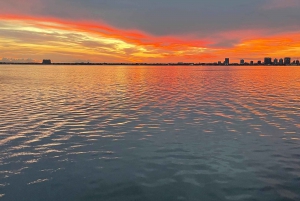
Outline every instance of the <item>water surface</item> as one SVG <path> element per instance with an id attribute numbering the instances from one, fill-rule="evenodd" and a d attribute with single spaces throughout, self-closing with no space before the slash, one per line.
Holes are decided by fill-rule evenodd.
<path id="1" fill-rule="evenodd" d="M 159 201 L 190 200 L 220 201 L 231 200 L 261 201 L 300 200 L 300 68 L 294 67 L 192 67 L 110 66 L 26 66 L 0 65 L 0 200 L 7 201 L 50 201 L 54 200 L 77 201 L 103 200 L 108 201 L 155 200 Z"/>

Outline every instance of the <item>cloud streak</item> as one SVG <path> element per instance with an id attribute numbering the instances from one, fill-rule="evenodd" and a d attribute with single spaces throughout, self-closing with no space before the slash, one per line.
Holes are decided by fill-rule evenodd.
<path id="1" fill-rule="evenodd" d="M 88 60 L 96 62 L 127 62 L 136 61 L 153 62 L 166 62 L 189 61 L 194 62 L 223 60 L 223 58 L 229 56 L 235 60 L 248 57 L 260 59 L 269 55 L 278 57 L 285 56 L 298 57 L 299 37 L 299 24 L 300 14 L 294 11 L 299 4 L 293 0 L 289 0 L 289 6 L 279 4 L 277 0 L 265 0 L 241 1 L 233 0 L 226 3 L 227 7 L 223 7 L 224 1 L 219 0 L 203 1 L 194 1 L 190 0 L 184 1 L 174 0 L 172 5 L 163 0 L 159 2 L 144 0 L 138 2 L 134 0 L 125 0 L 121 2 L 89 0 L 85 1 L 75 0 L 55 0 L 51 1 L 39 0 L 16 0 L 12 2 L 0 2 L 0 35 L 1 57 L 32 58 L 39 60 L 50 58 L 58 62 L 64 62 L 80 60 Z M 272 11 L 276 8 L 276 13 Z"/>
<path id="2" fill-rule="evenodd" d="M 21 16 L 4 15 L 6 16 L 0 16 L 1 22 L 1 33 L 3 40 L 7 39 L 11 40 L 10 44 L 14 44 L 16 46 L 21 46 L 34 49 L 39 47 L 52 52 L 56 50 L 74 52 L 74 53 L 83 51 L 92 55 L 104 55 L 126 60 L 128 56 L 140 59 L 144 58 L 163 57 L 183 51 L 189 51 L 197 49 L 200 52 L 206 49 L 203 47 L 206 42 L 198 40 L 180 39 L 172 36 L 158 37 L 148 35 L 140 31 L 132 30 L 130 31 L 117 29 L 107 25 L 90 23 L 91 22 L 74 22 L 51 18 L 43 18 L 45 19 Z"/>

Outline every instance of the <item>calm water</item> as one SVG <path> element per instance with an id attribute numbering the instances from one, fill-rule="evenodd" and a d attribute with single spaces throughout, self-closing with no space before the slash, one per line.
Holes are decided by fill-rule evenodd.
<path id="1" fill-rule="evenodd" d="M 263 201 L 300 200 L 300 68 L 294 67 L 122 67 L 73 66 L 1 66 L 0 73 L 0 201 L 87 201 L 94 200 L 116 201 L 149 200 L 161 201 L 190 200 L 217 201 L 230 200 Z"/>

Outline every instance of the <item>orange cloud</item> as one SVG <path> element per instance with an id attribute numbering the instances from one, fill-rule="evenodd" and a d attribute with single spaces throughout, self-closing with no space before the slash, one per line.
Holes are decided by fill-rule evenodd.
<path id="1" fill-rule="evenodd" d="M 180 39 L 172 36 L 160 37 L 155 37 L 137 30 L 122 30 L 111 27 L 107 25 L 88 22 L 74 22 L 51 18 L 37 18 L 25 16 L 19 16 L 5 15 L 0 17 L 1 20 L 14 24 L 20 27 L 16 30 L 30 31 L 35 32 L 33 31 L 39 32 L 40 31 L 35 29 L 49 30 L 55 32 L 59 31 L 66 34 L 78 34 L 82 36 L 77 40 L 86 41 L 103 42 L 98 46 L 100 47 L 110 44 L 115 44 L 115 51 L 111 52 L 112 55 L 114 53 L 121 54 L 116 50 L 121 49 L 131 49 L 136 51 L 131 55 L 143 58 L 165 57 L 170 54 L 178 54 L 180 51 L 199 48 L 199 51 L 204 51 L 203 47 L 207 42 L 199 40 Z M 57 46 L 58 49 L 63 50 L 63 46 Z M 124 52 L 124 58 L 127 57 L 126 52 Z M 92 49 L 88 50 L 93 53 Z M 49 41 L 44 41 L 42 42 L 46 43 Z M 72 41 L 76 44 L 77 41 Z M 18 25 L 17 23 L 22 23 Z"/>
<path id="2" fill-rule="evenodd" d="M 159 62 L 174 62 L 181 61 L 202 62 L 222 60 L 225 57 L 230 57 L 236 61 L 242 58 L 253 58 L 261 59 L 265 56 L 281 57 L 285 56 L 298 57 L 300 42 L 300 32 L 266 36 L 266 30 L 237 30 L 218 34 L 205 39 L 198 39 L 189 37 L 177 36 L 167 36 L 161 37 L 148 34 L 138 30 L 123 30 L 112 27 L 108 25 L 99 23 L 82 21 L 78 22 L 64 20 L 53 18 L 40 18 L 27 16 L 7 15 L 0 15 L 0 41 L 2 45 L 2 54 L 9 58 L 26 56 L 26 58 L 41 59 L 45 57 L 58 61 L 72 61 L 81 59 L 94 61 L 107 62 L 124 62 L 128 61 Z M 217 45 L 227 40 L 235 42 L 228 46 Z"/>
<path id="3" fill-rule="evenodd" d="M 123 41 L 139 45 L 151 45 L 156 47 L 160 47 L 174 49 L 184 46 L 202 47 L 210 42 L 208 41 L 198 40 L 180 39 L 177 37 L 168 36 L 164 37 L 156 37 L 142 32 L 138 30 L 123 30 L 117 29 L 105 24 L 102 24 L 82 21 L 78 22 L 63 20 L 55 18 L 39 18 L 27 16 L 5 15 L 1 15 L 0 19 L 4 20 L 19 21 L 29 22 L 38 27 L 48 29 L 57 29 L 69 31 L 75 31 L 91 33 L 106 37 L 111 38 L 119 39 Z"/>
<path id="4" fill-rule="evenodd" d="M 243 40 L 235 46 L 231 48 L 219 50 L 214 53 L 221 55 L 227 55 L 231 57 L 239 59 L 242 58 L 248 58 L 261 59 L 266 56 L 276 58 L 280 58 L 289 56 L 295 59 L 299 57 L 300 43 L 300 33 L 287 33 L 279 35 L 266 37 L 255 38 L 251 39 Z"/>

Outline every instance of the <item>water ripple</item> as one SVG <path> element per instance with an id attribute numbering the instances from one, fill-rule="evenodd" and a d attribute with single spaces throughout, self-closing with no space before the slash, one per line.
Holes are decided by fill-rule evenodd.
<path id="1" fill-rule="evenodd" d="M 300 200 L 300 157 L 299 153 L 300 137 L 300 69 L 291 67 L 161 67 L 141 66 L 137 67 L 61 66 L 8 66 L 0 65 L 0 200 L 67 200 L 213 200 Z"/>

